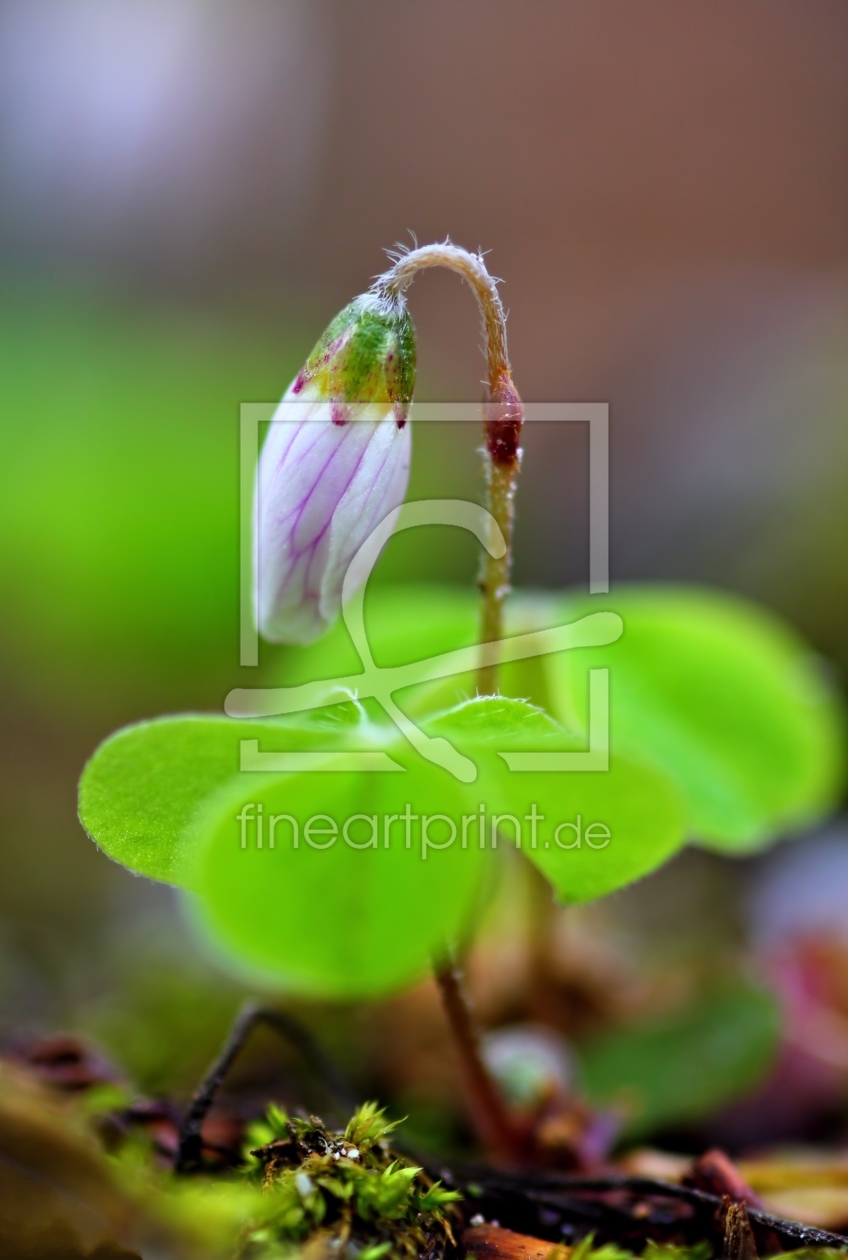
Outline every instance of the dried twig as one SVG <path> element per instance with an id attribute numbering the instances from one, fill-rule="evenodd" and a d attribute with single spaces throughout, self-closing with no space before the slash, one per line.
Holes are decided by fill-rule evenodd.
<path id="1" fill-rule="evenodd" d="M 195 1172 L 202 1164 L 202 1125 L 224 1080 L 253 1029 L 260 1023 L 270 1027 L 296 1047 L 318 1072 L 331 1094 L 350 1111 L 356 1107 L 356 1100 L 348 1084 L 323 1052 L 307 1029 L 291 1016 L 281 1011 L 266 1008 L 250 1003 L 243 1008 L 219 1054 L 208 1070 L 194 1094 L 181 1124 L 174 1170 L 179 1173 Z"/>
<path id="2" fill-rule="evenodd" d="M 437 1169 L 444 1182 L 463 1191 L 474 1211 L 515 1231 L 557 1242 L 572 1242 L 593 1232 L 597 1245 L 610 1242 L 640 1251 L 647 1240 L 689 1245 L 709 1239 L 718 1255 L 724 1250 L 727 1220 L 726 1202 L 720 1197 L 694 1188 L 647 1178 L 618 1175 L 587 1177 L 538 1172 L 503 1172 L 477 1166 L 453 1171 Z M 761 1257 L 811 1247 L 848 1250 L 848 1237 L 772 1216 L 758 1209 L 745 1209 L 753 1243 Z"/>

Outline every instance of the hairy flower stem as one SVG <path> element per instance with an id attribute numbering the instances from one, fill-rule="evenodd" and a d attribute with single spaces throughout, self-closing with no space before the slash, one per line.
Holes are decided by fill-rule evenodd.
<path id="1" fill-rule="evenodd" d="M 494 1158 L 508 1162 L 521 1162 L 526 1153 L 524 1136 L 513 1122 L 497 1085 L 491 1076 L 482 1057 L 479 1034 L 463 989 L 461 976 L 453 957 L 449 959 L 434 972 L 464 1074 L 472 1122 L 480 1139 Z"/>
<path id="2" fill-rule="evenodd" d="M 524 410 L 512 380 L 507 351 L 506 319 L 495 281 L 488 272 L 481 257 L 447 242 L 419 247 L 401 255 L 373 285 L 376 293 L 389 301 L 398 301 L 419 270 L 441 266 L 457 272 L 472 288 L 481 312 L 487 363 L 487 392 L 484 429 L 486 462 L 487 507 L 500 529 L 506 545 L 503 557 L 485 556 L 479 581 L 482 593 L 481 642 L 496 642 L 503 638 L 503 607 L 509 588 L 515 486 L 520 464 L 520 435 Z M 519 1162 L 526 1153 L 524 1136 L 517 1128 L 482 1057 L 479 1035 L 463 990 L 456 962 L 451 958 L 434 973 L 464 1073 L 473 1122 L 484 1145 L 500 1160 Z M 478 673 L 478 689 L 481 694 L 493 694 L 497 688 L 497 664 L 482 666 Z"/>
<path id="3" fill-rule="evenodd" d="M 482 642 L 496 642 L 503 638 L 503 606 L 509 590 L 515 490 L 520 463 L 520 434 L 523 421 L 523 406 L 512 380 L 507 351 L 506 319 L 495 281 L 489 274 L 480 257 L 450 243 L 421 246 L 401 255 L 392 267 L 375 281 L 375 290 L 389 299 L 399 298 L 419 270 L 437 266 L 449 268 L 462 276 L 472 288 L 481 311 L 487 362 L 487 397 L 485 409 L 485 448 L 487 460 L 487 506 L 502 532 L 506 545 L 505 554 L 498 559 L 486 554 L 479 580 L 483 598 L 480 638 Z M 478 689 L 481 694 L 493 694 L 497 688 L 497 664 L 481 666 L 478 675 Z"/>

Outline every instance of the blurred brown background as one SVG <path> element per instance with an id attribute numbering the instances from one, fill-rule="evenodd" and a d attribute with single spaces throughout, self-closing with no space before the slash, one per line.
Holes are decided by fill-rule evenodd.
<path id="1" fill-rule="evenodd" d="M 840 671 L 848 665 L 848 581 L 844 559 L 848 495 L 848 10 L 842 0 L 641 0 L 428 0 L 310 0 L 1 0 L 0 5 L 0 238 L 3 458 L 0 557 L 3 805 L 0 877 L 2 1022 L 56 1018 L 107 999 L 142 943 L 191 961 L 169 895 L 107 865 L 75 824 L 75 781 L 86 755 L 118 723 L 191 705 L 214 709 L 236 678 L 235 459 L 238 401 L 279 396 L 324 324 L 379 271 L 393 242 L 443 238 L 485 249 L 504 286 L 516 380 L 526 399 L 609 399 L 612 419 L 612 576 L 707 581 L 746 592 L 785 614 Z M 528 434 L 519 514 L 516 581 L 551 586 L 586 580 L 585 455 L 578 434 Z M 476 314 L 454 277 L 431 274 L 417 281 L 410 300 L 420 333 L 420 391 L 423 398 L 478 398 L 481 372 Z"/>

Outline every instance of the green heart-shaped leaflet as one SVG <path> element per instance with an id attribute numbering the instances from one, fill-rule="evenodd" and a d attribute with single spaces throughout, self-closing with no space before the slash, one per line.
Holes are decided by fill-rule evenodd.
<path id="1" fill-rule="evenodd" d="M 198 844 L 192 883 L 199 895 L 193 908 L 202 927 L 240 963 L 285 985 L 287 989 L 329 998 L 369 998 L 405 986 L 423 975 L 451 942 L 467 933 L 481 898 L 487 855 L 478 848 L 445 843 L 465 806 L 463 786 L 447 772 L 393 746 L 391 755 L 407 762 L 405 773 L 334 772 L 330 761 L 324 773 L 279 777 L 253 775 L 254 783 L 241 783 L 213 800 L 197 821 Z M 261 848 L 255 819 L 261 809 L 263 827 Z M 248 823 L 241 822 L 246 803 L 252 806 Z"/>
<path id="2" fill-rule="evenodd" d="M 422 973 L 450 939 L 463 933 L 480 898 L 487 851 L 512 839 L 552 878 L 563 900 L 580 901 L 603 895 L 648 872 L 675 851 L 683 841 L 683 815 L 673 787 L 659 771 L 621 759 L 609 774 L 513 774 L 498 753 L 503 749 L 555 751 L 575 747 L 551 719 L 525 702 L 488 698 L 467 703 L 425 724 L 426 735 L 445 739 L 477 765 L 478 779 L 467 785 L 413 751 L 397 733 L 383 727 L 381 746 L 406 773 L 368 774 L 334 771 L 330 761 L 322 773 L 245 782 L 215 798 L 196 822 L 197 854 L 192 886 L 200 894 L 195 908 L 201 923 L 234 955 L 294 988 L 327 996 L 363 997 L 399 987 Z M 583 810 L 587 830 L 605 820 L 611 836 L 600 848 L 592 842 L 576 849 L 568 831 L 561 845 L 554 824 L 570 821 Z M 533 806 L 550 821 L 550 842 L 539 832 L 538 850 L 515 833 Z M 482 841 L 479 823 L 481 798 L 485 808 Z M 261 846 L 256 818 L 262 813 Z"/>
<path id="3" fill-rule="evenodd" d="M 340 737 L 351 736 L 351 746 L 357 746 L 357 737 L 370 729 L 364 709 L 349 700 L 286 720 L 239 721 L 213 715 L 179 715 L 136 724 L 116 732 L 99 746 L 81 774 L 78 805 L 80 820 L 90 836 L 107 855 L 137 873 L 162 882 L 185 885 L 188 875 L 185 865 L 185 846 L 194 815 L 215 791 L 229 783 L 244 781 L 245 772 L 240 771 L 240 748 L 242 740 L 258 740 L 262 750 L 317 751 L 338 747 Z"/>
<path id="4" fill-rule="evenodd" d="M 657 868 L 680 848 L 685 839 L 685 809 L 675 786 L 662 770 L 619 753 L 611 759 L 608 771 L 517 771 L 509 769 L 502 754 L 513 752 L 582 752 L 581 742 L 565 733 L 546 713 L 524 702 L 502 697 L 482 697 L 465 703 L 426 722 L 427 731 L 447 739 L 476 762 L 479 779 L 467 789 L 469 806 L 484 804 L 486 846 L 491 848 L 494 816 L 502 837 L 515 843 L 550 881 L 560 902 L 573 903 L 597 899 L 623 887 Z M 468 829 L 469 835 L 479 839 L 479 824 Z"/>
<path id="5" fill-rule="evenodd" d="M 334 811 L 340 831 L 351 815 L 378 813 L 381 827 L 401 796 L 433 814 L 457 815 L 464 799 L 455 778 L 414 755 L 391 727 L 376 728 L 362 707 L 350 702 L 299 715 L 297 722 L 241 721 L 194 714 L 142 724 L 120 731 L 99 748 L 85 769 L 80 786 L 80 817 L 89 834 L 108 855 L 138 873 L 197 891 L 196 917 L 239 963 L 295 988 L 326 996 L 362 996 L 390 990 L 415 980 L 444 945 L 467 928 L 480 898 L 484 864 L 483 853 L 428 849 L 422 860 L 419 834 L 409 849 L 395 837 L 388 850 L 355 849 L 344 839 L 330 851 L 319 851 L 303 840 L 298 851 L 284 852 L 279 824 L 274 848 L 257 849 L 255 829 L 243 851 L 239 824 L 234 845 L 230 833 L 244 802 L 268 804 L 268 813 L 296 813 L 301 831 L 312 815 Z M 339 772 L 329 751 L 324 772 L 279 775 L 238 770 L 241 740 L 257 740 L 263 753 L 389 747 L 399 771 L 378 774 Z M 281 859 L 269 870 L 267 855 Z"/>
<path id="6" fill-rule="evenodd" d="M 106 853 L 141 873 L 183 884 L 197 893 L 196 917 L 234 958 L 295 988 L 330 996 L 361 996 L 390 990 L 413 980 L 448 941 L 466 930 L 480 899 L 492 836 L 488 823 L 482 847 L 475 827 L 482 799 L 487 814 L 526 814 L 534 802 L 539 813 L 558 824 L 583 811 L 586 823 L 605 821 L 614 837 L 604 848 L 563 849 L 555 838 L 524 850 L 551 878 L 563 899 L 580 900 L 602 895 L 655 867 L 682 842 L 682 830 L 672 789 L 658 772 L 621 759 L 610 774 L 513 774 L 498 753 L 513 747 L 525 751 L 575 747 L 551 719 L 525 702 L 489 698 L 470 702 L 430 722 L 426 735 L 446 739 L 479 768 L 476 782 L 466 784 L 414 752 L 394 727 L 369 720 L 364 709 L 352 703 L 327 708 L 289 723 L 186 717 L 144 724 L 119 733 L 100 748 L 83 774 L 79 807 L 84 824 Z M 379 745 L 402 770 L 376 774 L 340 770 L 330 754 L 321 772 L 283 775 L 239 772 L 238 752 L 241 739 L 258 739 L 263 752 Z M 333 821 L 336 838 L 327 850 L 322 836 L 307 838 L 307 825 L 320 814 Z M 256 824 L 260 804 L 267 827 L 276 815 L 273 849 L 267 830 L 260 849 Z M 415 822 L 391 822 L 386 846 L 386 819 L 404 813 L 408 803 Z M 371 836 L 371 817 L 378 832 L 376 847 L 356 847 Z M 500 843 L 516 838 L 503 818 Z"/>
<path id="7" fill-rule="evenodd" d="M 604 648 L 584 649 L 508 664 L 500 670 L 503 694 L 530 698 L 572 730 L 586 730 L 589 668 L 610 668 L 612 747 L 655 762 L 674 778 L 687 802 L 690 834 L 701 843 L 729 852 L 746 852 L 817 819 L 837 801 L 844 774 L 843 719 L 837 697 L 807 645 L 776 617 L 742 600 L 717 591 L 672 586 L 622 587 L 612 596 L 574 597 L 541 592 L 516 592 L 509 601 L 507 627 L 511 635 L 560 624 L 601 608 L 621 613 L 624 623 L 623 639 Z M 392 665 L 474 642 L 476 610 L 472 592 L 424 585 L 374 589 L 365 608 L 369 637 L 378 664 Z M 345 669 L 356 669 L 356 656 L 342 624 L 327 639 L 298 657 L 297 678 L 332 676 L 334 661 Z M 409 713 L 425 713 L 436 704 L 446 707 L 473 693 L 474 678 L 462 677 L 410 689 L 401 698 Z"/>
<path id="8" fill-rule="evenodd" d="M 670 587 L 633 587 L 604 598 L 604 607 L 619 613 L 625 626 L 621 639 L 609 647 L 552 655 L 547 662 L 551 710 L 563 723 L 586 723 L 589 668 L 609 667 L 611 738 L 613 751 L 626 749 L 650 758 L 676 780 L 688 803 L 690 830 L 698 841 L 727 852 L 755 850 L 789 830 L 808 825 L 836 802 L 843 779 L 842 717 L 836 697 L 807 646 L 776 618 L 737 598 L 711 591 Z M 596 607 L 595 601 L 563 601 L 560 616 L 568 620 Z"/>

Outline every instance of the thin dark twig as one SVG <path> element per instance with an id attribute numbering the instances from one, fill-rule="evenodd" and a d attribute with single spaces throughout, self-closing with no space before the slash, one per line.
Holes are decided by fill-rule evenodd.
<path id="1" fill-rule="evenodd" d="M 585 1189 L 624 1189 L 636 1194 L 664 1194 L 694 1204 L 708 1205 L 712 1208 L 722 1203 L 722 1197 L 693 1187 L 647 1178 L 621 1176 L 591 1179 L 570 1178 L 569 1183 L 574 1187 L 580 1186 Z M 778 1217 L 761 1209 L 748 1206 L 747 1213 L 751 1221 L 759 1225 L 770 1228 L 785 1235 L 798 1245 L 845 1248 L 848 1243 L 846 1236 L 812 1226 Z"/>
<path id="2" fill-rule="evenodd" d="M 556 1241 L 593 1232 L 599 1241 L 629 1245 L 649 1237 L 657 1241 L 675 1241 L 682 1230 L 689 1243 L 712 1237 L 719 1246 L 723 1232 L 720 1213 L 724 1205 L 723 1197 L 680 1184 L 622 1174 L 583 1176 L 544 1171 L 526 1172 L 499 1170 L 472 1165 L 449 1172 L 439 1168 L 438 1173 L 450 1186 L 473 1193 L 476 1209 L 509 1228 Z M 769 1255 L 778 1251 L 817 1247 L 848 1250 L 847 1237 L 748 1207 L 748 1221 Z M 668 1206 L 676 1200 L 692 1217 L 669 1217 Z"/>
<path id="3" fill-rule="evenodd" d="M 348 1084 L 323 1052 L 307 1029 L 291 1016 L 283 1012 L 248 1003 L 240 1012 L 221 1050 L 196 1089 L 180 1127 L 175 1165 L 176 1173 L 185 1173 L 197 1170 L 201 1165 L 203 1143 L 201 1131 L 204 1121 L 225 1078 L 254 1028 L 261 1023 L 270 1027 L 296 1047 L 318 1072 L 331 1094 L 348 1109 L 354 1110 L 356 1100 Z"/>
<path id="4" fill-rule="evenodd" d="M 347 1111 L 353 1112 L 360 1102 L 344 1075 L 340 1072 L 333 1061 L 324 1053 L 319 1044 L 306 1027 L 286 1012 L 263 1007 L 258 1014 L 258 1019 L 291 1043 L 312 1066 L 334 1100 Z"/>

